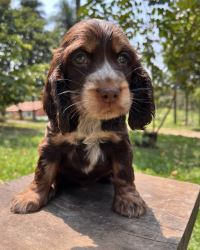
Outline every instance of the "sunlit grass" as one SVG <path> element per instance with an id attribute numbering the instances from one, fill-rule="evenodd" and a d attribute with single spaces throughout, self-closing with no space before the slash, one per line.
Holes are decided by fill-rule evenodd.
<path id="1" fill-rule="evenodd" d="M 136 147 L 134 151 L 134 164 L 136 169 L 145 173 L 155 175 L 163 176 L 196 183 L 200 183 L 200 139 L 194 138 L 189 138 L 181 136 L 167 135 L 159 135 L 158 140 L 157 147 L 153 148 L 146 148 Z M 142 133 L 129 132 L 132 142 L 141 140 Z M 176 171 L 176 175 L 171 175 L 172 171 Z"/>
<path id="2" fill-rule="evenodd" d="M 36 164 L 37 158 L 37 151 L 38 145 L 41 140 L 42 136 L 44 133 L 44 123 L 15 123 L 11 122 L 7 123 L 0 124 L 0 180 L 8 180 L 16 178 L 20 176 L 25 175 L 33 171 Z"/>

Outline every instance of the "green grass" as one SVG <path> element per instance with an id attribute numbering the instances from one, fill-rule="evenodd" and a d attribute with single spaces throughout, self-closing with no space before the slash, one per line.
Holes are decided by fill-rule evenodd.
<path id="1" fill-rule="evenodd" d="M 147 174 L 163 176 L 196 183 L 200 184 L 200 139 L 183 137 L 184 136 L 163 135 L 159 135 L 158 140 L 157 147 L 153 148 L 145 148 L 137 147 L 134 151 L 134 163 L 136 170 L 147 173 Z M 141 140 L 142 133 L 129 132 L 132 142 Z M 172 171 L 176 171 L 175 177 L 171 176 Z"/>
<path id="2" fill-rule="evenodd" d="M 159 135 L 158 140 L 157 148 L 143 148 L 134 146 L 134 166 L 137 171 L 149 174 L 167 177 L 200 184 L 200 139 L 181 137 L 183 136 L 163 135 Z M 45 128 L 45 123 L 22 122 L 8 122 L 6 123 L 0 123 L 0 180 L 4 181 L 13 179 L 32 172 L 33 171 L 37 161 L 37 147 L 43 136 Z M 193 231 L 188 250 L 198 250 L 200 245 L 200 213 L 199 214 Z M 132 142 L 141 139 L 141 133 L 130 132 L 130 135 Z"/>
<path id="3" fill-rule="evenodd" d="M 0 126 L 0 180 L 8 180 L 16 178 L 20 176 L 25 175 L 33 171 L 36 164 L 37 158 L 37 149 L 38 145 L 41 140 L 42 136 L 44 133 L 44 124 L 40 123 L 15 123 L 9 122 L 11 123 L 1 123 Z"/>

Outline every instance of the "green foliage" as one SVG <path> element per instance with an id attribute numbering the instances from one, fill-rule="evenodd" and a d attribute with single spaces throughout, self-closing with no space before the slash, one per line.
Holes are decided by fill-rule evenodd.
<path id="1" fill-rule="evenodd" d="M 136 34 L 136 32 L 139 28 L 139 23 L 137 17 L 138 12 L 139 10 L 137 7 L 138 1 L 121 0 L 115 1 L 107 1 L 89 0 L 85 5 L 81 6 L 80 11 L 79 9 L 80 17 L 87 17 L 103 19 L 109 20 L 113 20 L 117 21 L 122 28 L 126 31 L 128 37 L 131 38 Z"/>
<path id="2" fill-rule="evenodd" d="M 20 0 L 21 6 L 27 8 L 25 7 L 30 8 L 36 13 L 36 11 L 39 17 L 41 12 L 37 9 L 43 5 L 37 0 Z"/>
<path id="3" fill-rule="evenodd" d="M 0 90 L 1 94 L 0 99 L 0 110 L 4 111 L 5 107 L 10 104 L 22 101 L 27 97 L 39 95 L 46 71 L 48 66 L 47 64 L 50 60 L 51 56 L 51 48 L 53 43 L 53 39 L 51 36 L 51 32 L 45 30 L 45 25 L 46 23 L 38 9 L 40 4 L 37 0 L 22 1 L 22 5 L 17 9 L 12 9 L 10 5 L 10 1 L 0 0 L 4 5 L 5 7 L 0 9 L 0 65 L 1 69 L 0 74 Z"/>
<path id="4" fill-rule="evenodd" d="M 165 62 L 167 66 L 170 71 L 173 81 L 179 85 L 179 87 L 183 89 L 189 93 L 194 90 L 196 86 L 200 86 L 200 43 L 200 32 L 199 28 L 200 18 L 200 2 L 197 0 L 179 0 L 170 2 L 167 9 L 163 10 L 162 15 L 162 19 L 157 20 L 157 24 L 159 28 L 160 36 L 165 39 L 162 43 L 163 47 L 163 54 Z"/>

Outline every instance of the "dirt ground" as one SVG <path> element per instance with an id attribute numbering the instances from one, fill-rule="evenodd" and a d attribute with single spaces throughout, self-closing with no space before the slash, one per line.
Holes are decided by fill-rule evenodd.
<path id="1" fill-rule="evenodd" d="M 160 131 L 161 134 L 166 134 L 183 136 L 193 138 L 199 138 L 200 140 L 200 131 L 195 131 L 189 130 L 179 129 L 181 130 L 170 128 L 162 128 Z"/>

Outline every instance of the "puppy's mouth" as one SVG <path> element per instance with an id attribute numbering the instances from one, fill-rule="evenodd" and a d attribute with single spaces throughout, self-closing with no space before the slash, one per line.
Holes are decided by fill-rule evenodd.
<path id="1" fill-rule="evenodd" d="M 128 85 L 127 81 L 123 81 L 119 84 L 110 84 L 98 85 L 91 83 L 85 84 L 85 88 L 83 90 L 81 98 L 81 104 L 79 108 L 79 111 L 88 115 L 93 118 L 97 119 L 106 120 L 118 117 L 126 114 L 129 112 L 131 104 L 131 96 Z"/>

